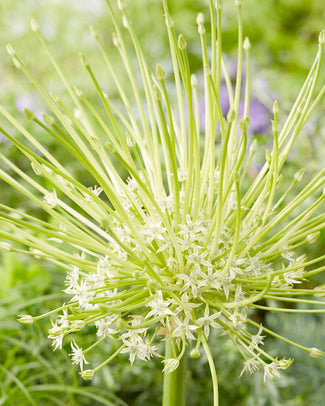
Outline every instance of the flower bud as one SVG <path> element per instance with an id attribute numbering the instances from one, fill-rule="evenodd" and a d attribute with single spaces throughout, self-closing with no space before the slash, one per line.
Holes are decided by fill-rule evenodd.
<path id="1" fill-rule="evenodd" d="M 324 29 L 320 32 L 318 40 L 320 45 L 324 45 L 325 43 L 325 31 Z"/>
<path id="2" fill-rule="evenodd" d="M 50 90 L 49 94 L 53 101 L 57 103 L 58 102 L 60 101 L 60 97 L 51 91 Z"/>
<path id="3" fill-rule="evenodd" d="M 83 320 L 73 320 L 70 324 L 71 329 L 78 331 L 83 329 L 86 325 L 85 321 Z"/>
<path id="4" fill-rule="evenodd" d="M 243 49 L 247 51 L 247 50 L 251 48 L 251 45 L 248 37 L 245 37 L 244 41 L 243 42 Z"/>
<path id="5" fill-rule="evenodd" d="M 20 323 L 29 325 L 33 324 L 34 320 L 34 318 L 30 315 L 21 315 L 19 319 L 18 318 L 18 322 L 20 322 Z"/>
<path id="6" fill-rule="evenodd" d="M 316 241 L 318 238 L 320 234 L 320 233 L 318 230 L 317 232 L 310 234 L 306 237 L 307 242 L 311 244 L 316 242 Z"/>
<path id="7" fill-rule="evenodd" d="M 185 50 L 187 46 L 187 43 L 185 37 L 184 38 L 183 34 L 180 34 L 178 38 L 178 46 L 181 50 Z"/>
<path id="8" fill-rule="evenodd" d="M 179 360 L 174 358 L 169 358 L 171 359 L 166 359 L 162 361 L 165 365 L 162 372 L 172 372 L 178 368 L 179 364 Z"/>
<path id="9" fill-rule="evenodd" d="M 197 21 L 198 27 L 198 31 L 200 35 L 204 34 L 206 30 L 205 31 L 204 22 L 204 17 L 203 13 L 199 13 L 197 16 L 196 23 Z"/>
<path id="10" fill-rule="evenodd" d="M 126 17 L 124 15 L 122 18 L 122 23 L 125 28 L 129 28 L 130 25 Z"/>
<path id="11" fill-rule="evenodd" d="M 222 8 L 222 0 L 216 0 L 215 5 L 216 10 L 220 11 Z"/>
<path id="12" fill-rule="evenodd" d="M 11 251 L 11 244 L 6 242 L 0 242 L 0 249 L 4 251 L 9 252 Z"/>
<path id="13" fill-rule="evenodd" d="M 87 68 L 89 67 L 89 63 L 86 57 L 81 53 L 79 53 L 79 55 L 81 59 L 82 64 Z"/>
<path id="14" fill-rule="evenodd" d="M 195 74 L 192 74 L 191 77 L 191 86 L 193 89 L 197 88 L 198 84 L 197 78 Z"/>
<path id="15" fill-rule="evenodd" d="M 276 101 L 275 99 L 273 106 L 273 114 L 276 116 L 277 115 L 279 110 L 278 105 L 277 99 Z"/>
<path id="16" fill-rule="evenodd" d="M 205 22 L 204 15 L 204 14 L 200 12 L 200 14 L 199 12 L 196 19 L 196 23 L 199 24 L 203 24 Z"/>
<path id="17" fill-rule="evenodd" d="M 201 354 L 198 348 L 194 348 L 190 353 L 190 357 L 196 359 L 200 358 Z"/>
<path id="18" fill-rule="evenodd" d="M 16 55 L 16 53 L 14 49 L 10 43 L 9 42 L 6 46 L 6 49 L 9 55 L 12 56 Z"/>
<path id="19" fill-rule="evenodd" d="M 30 22 L 32 31 L 37 32 L 39 31 L 39 26 L 35 19 L 33 18 L 31 18 Z"/>
<path id="20" fill-rule="evenodd" d="M 44 121 L 46 125 L 51 126 L 55 123 L 55 119 L 51 116 L 45 113 L 43 113 L 42 116 Z"/>
<path id="21" fill-rule="evenodd" d="M 93 37 L 97 39 L 98 38 L 98 34 L 95 30 L 93 26 L 92 25 L 89 27 L 90 33 Z"/>
<path id="22" fill-rule="evenodd" d="M 126 7 L 126 3 L 125 5 L 124 1 L 120 0 L 118 0 L 117 5 L 118 3 L 118 7 L 120 10 L 124 10 Z"/>
<path id="23" fill-rule="evenodd" d="M 94 375 L 95 375 L 95 371 L 90 369 L 83 371 L 80 372 L 81 377 L 85 380 L 89 380 L 93 379 Z"/>
<path id="24" fill-rule="evenodd" d="M 134 139 L 129 136 L 127 136 L 126 139 L 126 143 L 128 147 L 133 148 L 136 146 L 136 143 Z"/>
<path id="25" fill-rule="evenodd" d="M 42 169 L 41 165 L 40 165 L 36 162 L 31 162 L 31 166 L 35 174 L 39 176 L 42 174 Z"/>
<path id="26" fill-rule="evenodd" d="M 170 28 L 174 26 L 174 21 L 172 19 L 169 15 L 166 15 L 165 18 L 165 22 L 166 26 Z"/>
<path id="27" fill-rule="evenodd" d="M 314 347 L 309 349 L 309 355 L 314 358 L 321 358 L 325 356 L 325 353 L 322 351 Z"/>
<path id="28" fill-rule="evenodd" d="M 314 294 L 315 297 L 325 297 L 325 284 L 323 285 L 318 286 L 313 289 L 315 293 Z"/>
<path id="29" fill-rule="evenodd" d="M 73 88 L 75 92 L 75 94 L 79 97 L 81 97 L 83 94 L 82 90 L 75 85 L 74 84 Z"/>
<path id="30" fill-rule="evenodd" d="M 156 69 L 156 76 L 159 81 L 163 81 L 165 78 L 165 73 L 163 69 L 160 64 L 157 64 Z"/>
<path id="31" fill-rule="evenodd" d="M 119 47 L 120 45 L 120 40 L 116 32 L 113 32 L 112 35 L 112 41 L 115 47 Z"/>
<path id="32" fill-rule="evenodd" d="M 26 108 L 24 109 L 24 113 L 26 117 L 28 120 L 32 120 L 32 121 L 36 119 L 36 117 L 34 113 L 30 110 Z"/>
<path id="33" fill-rule="evenodd" d="M 16 68 L 19 69 L 21 68 L 21 64 L 17 58 L 15 57 L 13 57 L 12 60 Z"/>
<path id="34" fill-rule="evenodd" d="M 247 116 L 241 120 L 240 121 L 239 125 L 241 130 L 241 131 L 246 133 L 248 129 L 249 125 L 249 117 Z"/>
<path id="35" fill-rule="evenodd" d="M 305 168 L 301 168 L 301 169 L 297 171 L 294 175 L 294 178 L 295 182 L 300 182 L 305 172 Z"/>

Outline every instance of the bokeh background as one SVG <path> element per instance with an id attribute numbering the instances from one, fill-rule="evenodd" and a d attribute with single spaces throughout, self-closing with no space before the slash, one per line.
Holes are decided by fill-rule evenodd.
<path id="1" fill-rule="evenodd" d="M 52 352 L 47 334 L 50 323 L 49 318 L 26 328 L 16 322 L 17 315 L 23 313 L 40 314 L 60 305 L 66 296 L 62 293 L 65 270 L 31 257 L 20 256 L 3 252 L 0 258 L 0 405 L 65 405 L 70 406 L 105 405 L 153 406 L 160 403 L 162 379 L 160 362 L 136 362 L 131 370 L 127 357 L 121 356 L 90 382 L 82 381 L 78 376 L 78 371 L 69 361 L 70 346 L 68 340 L 64 351 Z M 112 25 L 104 0 L 0 0 L 0 86 L 1 104 L 22 121 L 26 127 L 31 128 L 22 111 L 26 107 L 38 113 L 47 111 L 38 94 L 29 82 L 13 65 L 4 47 L 9 41 L 46 89 L 64 93 L 63 86 L 29 26 L 30 17 L 34 17 L 39 23 L 41 30 L 57 60 L 71 82 L 95 99 L 95 92 L 80 62 L 79 52 L 84 53 L 91 62 L 106 92 L 114 98 L 114 90 L 95 42 L 89 33 L 89 24 L 94 25 L 105 43 L 113 64 L 119 67 L 120 61 L 112 43 Z M 325 6 L 323 0 L 243 0 L 244 33 L 251 40 L 252 97 L 251 124 L 255 123 L 251 137 L 257 139 L 263 153 L 270 139 L 270 112 L 274 99 L 278 100 L 283 121 L 299 90 L 317 51 L 319 31 L 325 27 Z M 227 337 L 219 337 L 215 332 L 210 341 L 219 376 L 221 405 L 256 406 L 298 406 L 323 404 L 325 396 L 325 365 L 323 360 L 312 359 L 306 354 L 271 338 L 265 339 L 265 346 L 269 352 L 295 358 L 294 365 L 277 380 L 263 384 L 263 374 L 239 377 L 243 363 Z M 168 72 L 170 62 L 160 0 L 126 0 L 128 11 L 143 48 L 152 67 L 159 61 Z M 307 167 L 306 180 L 325 165 L 325 105 L 323 101 L 303 131 L 284 169 L 284 177 L 288 179 L 301 167 Z M 304 345 L 325 349 L 325 321 L 323 315 L 267 314 L 260 313 L 259 318 L 270 328 Z M 199 40 L 195 21 L 197 13 L 201 11 L 208 17 L 207 5 L 201 0 L 172 0 L 169 5 L 177 31 L 184 34 L 188 42 L 192 70 L 200 77 L 201 66 Z M 188 375 L 188 406 L 212 404 L 210 376 L 206 359 L 202 356 L 199 360 L 191 360 Z M 235 74 L 236 34 L 235 8 L 232 0 L 224 0 L 223 25 L 224 55 L 230 72 Z M 1 202 L 36 213 L 37 209 L 4 184 L 0 183 Z M 27 172 L 31 171 L 29 163 L 20 162 L 15 149 L 0 135 L 0 151 L 16 162 Z M 310 256 L 323 254 L 325 247 L 325 238 L 323 233 L 314 246 L 308 246 L 304 251 Z M 64 153 L 54 141 L 44 136 L 43 142 L 64 162 Z M 93 331 L 89 328 L 77 342 L 82 346 L 86 346 Z M 98 363 L 110 351 L 108 344 L 98 349 Z M 66 162 L 71 172 L 83 176 L 73 162 Z M 311 283 L 324 283 L 324 277 L 320 276 Z M 319 80 L 324 83 L 324 73 Z"/>

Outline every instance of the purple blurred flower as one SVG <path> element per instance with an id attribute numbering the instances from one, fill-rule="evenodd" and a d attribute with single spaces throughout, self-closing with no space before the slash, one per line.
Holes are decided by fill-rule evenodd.
<path id="1" fill-rule="evenodd" d="M 257 97 L 251 99 L 249 107 L 249 117 L 250 123 L 248 131 L 249 134 L 261 134 L 269 132 L 270 128 L 270 121 L 271 117 L 270 112 L 267 108 Z M 222 112 L 225 117 L 228 112 L 230 107 L 228 94 L 226 85 L 223 82 L 220 87 L 220 94 L 219 99 Z M 199 100 L 199 105 L 200 125 L 202 130 L 206 129 L 205 128 L 205 106 L 204 99 L 202 96 Z M 243 116 L 244 103 L 240 101 L 239 108 L 239 117 Z"/>
<path id="2" fill-rule="evenodd" d="M 21 94 L 16 97 L 15 102 L 16 106 L 19 111 L 23 112 L 25 108 L 26 108 L 30 110 L 34 110 L 35 108 L 35 98 L 32 94 L 28 93 L 24 94 Z"/>

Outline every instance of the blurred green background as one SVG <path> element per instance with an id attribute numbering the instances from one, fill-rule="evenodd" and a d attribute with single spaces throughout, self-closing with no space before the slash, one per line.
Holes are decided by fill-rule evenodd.
<path id="1" fill-rule="evenodd" d="M 0 405 L 109 405 L 152 406 L 160 403 L 162 382 L 160 362 L 136 362 L 131 370 L 127 357 L 120 356 L 118 360 L 101 372 L 90 382 L 82 381 L 68 359 L 69 342 L 65 351 L 52 352 L 47 335 L 50 322 L 46 320 L 29 327 L 19 325 L 15 320 L 19 313 L 40 314 L 58 306 L 64 299 L 63 289 L 64 271 L 36 259 L 2 252 L 0 260 Z M 18 1 L 0 0 L 0 86 L 1 102 L 29 128 L 31 124 L 23 117 L 22 108 L 27 107 L 38 113 L 46 111 L 38 94 L 31 85 L 13 65 L 5 49 L 5 43 L 10 42 L 45 87 L 58 93 L 63 92 L 63 87 L 29 25 L 31 15 L 39 22 L 42 32 L 59 63 L 73 84 L 77 84 L 92 97 L 94 90 L 79 60 L 78 52 L 83 52 L 94 66 L 105 90 L 115 95 L 94 39 L 89 34 L 89 24 L 94 25 L 106 44 L 113 64 L 118 67 L 120 62 L 112 44 L 112 25 L 104 0 L 24 0 Z M 250 37 L 253 79 L 252 94 L 269 110 L 275 98 L 279 101 L 282 119 L 289 110 L 317 51 L 318 32 L 325 27 L 325 6 L 323 0 L 243 0 L 244 34 Z M 305 354 L 272 339 L 267 339 L 265 345 L 270 352 L 295 357 L 295 363 L 280 379 L 264 384 L 262 374 L 239 377 L 243 362 L 226 338 L 215 335 L 210 340 L 219 376 L 221 405 L 258 406 L 288 406 L 321 405 L 325 396 L 325 361 L 312 359 Z M 170 64 L 161 4 L 159 0 L 126 0 L 135 31 L 153 68 L 158 61 L 167 69 Z M 284 175 L 291 178 L 295 171 L 308 162 L 307 178 L 324 165 L 325 142 L 324 101 L 301 134 L 285 170 Z M 324 317 L 315 315 L 275 315 L 263 315 L 265 324 L 279 333 L 308 346 L 324 348 L 325 336 Z M 200 74 L 200 51 L 195 20 L 198 12 L 202 11 L 208 17 L 208 9 L 202 0 L 170 0 L 170 10 L 177 30 L 188 39 L 192 70 Z M 188 406 L 212 404 L 210 376 L 206 360 L 203 356 L 200 360 L 190 360 Z M 236 21 L 233 0 L 224 0 L 223 31 L 225 57 L 231 69 L 236 52 Z M 1 183 L 1 202 L 34 210 L 29 203 L 21 200 L 18 194 Z M 20 165 L 26 171 L 30 170 L 29 164 L 22 162 L 11 144 L 1 137 L 0 150 Z M 307 248 L 311 256 L 323 253 L 325 246 L 325 238 L 322 234 L 315 246 Z M 64 161 L 64 155 L 53 140 L 45 138 L 44 142 Z M 87 345 L 93 332 L 89 330 L 84 334 L 80 345 Z M 102 345 L 98 352 L 98 361 L 110 350 Z M 267 137 L 255 133 L 260 145 L 267 145 Z M 69 162 L 72 173 L 80 170 Z"/>

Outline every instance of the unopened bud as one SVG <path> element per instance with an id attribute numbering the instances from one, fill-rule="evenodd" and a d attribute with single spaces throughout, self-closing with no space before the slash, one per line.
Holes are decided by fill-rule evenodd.
<path id="1" fill-rule="evenodd" d="M 39 166 L 39 164 L 35 162 L 31 162 L 31 166 L 35 174 L 39 176 L 42 174 L 42 169 L 40 168 L 42 168 L 40 164 Z"/>
<path id="2" fill-rule="evenodd" d="M 83 329 L 84 328 L 86 324 L 84 320 L 75 320 L 71 322 L 70 327 L 74 330 L 78 331 Z"/>
<path id="3" fill-rule="evenodd" d="M 124 17 L 123 15 L 122 19 L 122 23 L 125 28 L 129 28 L 129 24 L 130 25 L 125 15 Z"/>
<path id="4" fill-rule="evenodd" d="M 187 46 L 187 43 L 185 37 L 184 38 L 183 34 L 180 34 L 178 38 L 178 46 L 181 50 L 185 50 Z"/>
<path id="5" fill-rule="evenodd" d="M 35 120 L 36 118 L 35 114 L 30 110 L 26 108 L 24 109 L 24 113 L 27 119 L 30 120 Z"/>
<path id="6" fill-rule="evenodd" d="M 169 373 L 177 369 L 179 365 L 179 360 L 178 360 L 174 358 L 169 358 L 171 359 L 166 359 L 162 361 L 165 365 L 162 372 L 169 372 Z"/>
<path id="7" fill-rule="evenodd" d="M 73 88 L 75 92 L 75 94 L 79 97 L 81 97 L 83 94 L 82 90 L 75 85 L 74 84 Z"/>
<path id="8" fill-rule="evenodd" d="M 316 242 L 316 241 L 319 237 L 320 236 L 320 232 L 318 230 L 317 232 L 310 234 L 306 237 L 307 242 L 311 244 Z"/>
<path id="9" fill-rule="evenodd" d="M 198 348 L 194 348 L 190 353 L 190 357 L 196 359 L 200 358 L 201 354 Z"/>
<path id="10" fill-rule="evenodd" d="M 240 121 L 239 125 L 242 132 L 247 133 L 247 132 L 249 125 L 249 117 L 247 116 L 241 120 Z"/>
<path id="11" fill-rule="evenodd" d="M 220 11 L 222 8 L 222 0 L 216 0 L 215 5 L 216 10 Z"/>
<path id="12" fill-rule="evenodd" d="M 92 25 L 89 27 L 90 33 L 94 38 L 98 38 L 98 34 L 95 30 L 93 26 Z"/>
<path id="13" fill-rule="evenodd" d="M 200 35 L 204 34 L 206 31 L 204 25 L 204 17 L 203 13 L 199 13 L 197 16 L 196 23 L 197 21 L 198 27 L 198 31 Z"/>
<path id="14" fill-rule="evenodd" d="M 89 63 L 86 57 L 81 53 L 79 53 L 79 55 L 81 59 L 82 64 L 87 68 L 88 66 L 89 68 Z"/>
<path id="15" fill-rule="evenodd" d="M 35 19 L 33 18 L 31 18 L 30 23 L 32 31 L 37 32 L 39 31 L 39 26 Z"/>
<path id="16" fill-rule="evenodd" d="M 11 244 L 6 242 L 0 242 L 0 249 L 4 251 L 9 252 L 11 251 Z"/>
<path id="17" fill-rule="evenodd" d="M 243 49 L 246 50 L 250 49 L 251 47 L 251 45 L 248 37 L 245 37 L 245 38 L 243 42 Z"/>
<path id="18" fill-rule="evenodd" d="M 324 29 L 320 32 L 318 40 L 320 45 L 324 45 L 325 43 L 325 31 Z"/>
<path id="19" fill-rule="evenodd" d="M 325 356 L 325 353 L 317 348 L 313 347 L 314 348 L 310 348 L 309 355 L 314 358 L 321 358 Z"/>
<path id="20" fill-rule="evenodd" d="M 19 323 L 20 321 L 20 323 L 29 325 L 33 324 L 34 320 L 34 318 L 30 315 L 21 315 L 18 320 Z"/>
<path id="21" fill-rule="evenodd" d="M 112 41 L 115 47 L 119 47 L 120 45 L 120 40 L 117 33 L 115 32 L 113 32 L 112 35 Z"/>
<path id="22" fill-rule="evenodd" d="M 163 81 L 165 78 L 165 73 L 161 65 L 159 64 L 157 64 L 156 69 L 156 76 L 159 81 Z"/>
<path id="23" fill-rule="evenodd" d="M 53 101 L 57 103 L 58 102 L 60 101 L 60 97 L 51 91 L 50 90 L 49 94 Z"/>
<path id="24" fill-rule="evenodd" d="M 16 68 L 19 69 L 21 68 L 21 64 L 17 58 L 15 57 L 13 57 L 12 60 Z"/>
<path id="25" fill-rule="evenodd" d="M 174 22 L 172 18 L 168 15 L 166 15 L 165 18 L 165 22 L 166 26 L 170 28 L 174 26 Z"/>
<path id="26" fill-rule="evenodd" d="M 6 49 L 8 53 L 10 56 L 14 56 L 16 53 L 14 49 L 10 43 L 9 42 L 6 46 Z"/>
<path id="27" fill-rule="evenodd" d="M 89 370 L 87 370 L 80 372 L 81 377 L 85 380 L 89 380 L 93 379 L 94 375 L 95 375 L 95 371 L 93 370 L 87 369 Z"/>
<path id="28" fill-rule="evenodd" d="M 294 179 L 296 182 L 300 182 L 302 179 L 305 172 L 305 168 L 301 168 L 301 169 L 297 171 L 294 175 Z"/>
<path id="29" fill-rule="evenodd" d="M 315 293 L 314 294 L 315 297 L 325 297 L 325 284 L 323 285 L 318 286 L 313 289 Z"/>
<path id="30" fill-rule="evenodd" d="M 200 12 L 200 14 L 199 12 L 196 19 L 196 23 L 199 24 L 203 24 L 205 22 L 204 15 L 204 14 Z"/>
<path id="31" fill-rule="evenodd" d="M 198 84 L 197 78 L 195 74 L 192 74 L 191 77 L 191 86 L 193 89 L 197 88 Z"/>
<path id="32" fill-rule="evenodd" d="M 49 126 L 52 126 L 55 122 L 54 118 L 51 116 L 45 113 L 43 113 L 42 116 L 45 123 L 46 124 Z"/>
<path id="33" fill-rule="evenodd" d="M 273 113 L 275 117 L 277 115 L 279 110 L 278 105 L 278 103 L 276 99 L 273 104 Z"/>
<path id="34" fill-rule="evenodd" d="M 116 153 L 116 149 L 112 143 L 109 142 L 108 141 L 105 145 L 108 151 L 113 154 Z"/>
<path id="35" fill-rule="evenodd" d="M 118 0 L 118 7 L 120 10 L 124 10 L 126 7 L 126 3 L 125 5 L 124 1 L 120 0 Z"/>
<path id="36" fill-rule="evenodd" d="M 128 147 L 133 148 L 136 146 L 136 143 L 134 139 L 129 136 L 126 137 L 126 142 Z"/>

